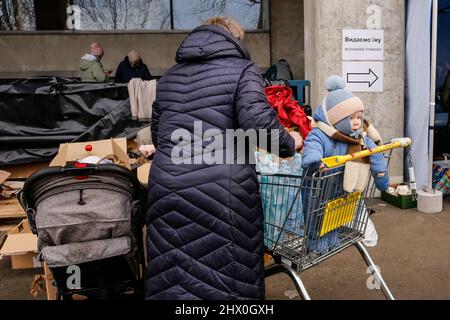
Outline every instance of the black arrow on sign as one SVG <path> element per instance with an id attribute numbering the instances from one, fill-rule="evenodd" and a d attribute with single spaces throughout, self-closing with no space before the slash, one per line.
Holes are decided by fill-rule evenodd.
<path id="1" fill-rule="evenodd" d="M 368 84 L 369 88 L 380 78 L 369 68 L 369 72 L 367 73 L 348 73 L 347 76 L 347 83 L 359 83 Z"/>

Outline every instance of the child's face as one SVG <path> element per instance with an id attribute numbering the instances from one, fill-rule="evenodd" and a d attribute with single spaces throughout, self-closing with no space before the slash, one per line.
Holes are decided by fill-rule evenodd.
<path id="1" fill-rule="evenodd" d="M 350 123 L 352 131 L 356 131 L 361 129 L 362 125 L 362 112 L 360 111 L 355 113 L 350 116 Z"/>

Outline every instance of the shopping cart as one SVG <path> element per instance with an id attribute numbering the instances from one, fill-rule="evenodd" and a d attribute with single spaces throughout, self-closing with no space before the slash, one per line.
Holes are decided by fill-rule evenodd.
<path id="1" fill-rule="evenodd" d="M 302 176 L 286 175 L 281 174 L 271 175 L 259 174 L 260 191 L 265 220 L 264 229 L 266 252 L 273 257 L 275 263 L 266 268 L 266 278 L 279 273 L 285 273 L 290 277 L 299 293 L 303 299 L 309 300 L 310 297 L 298 274 L 353 245 L 357 248 L 382 290 L 387 299 L 394 300 L 393 296 L 378 269 L 362 243 L 364 236 L 375 191 L 374 182 L 371 176 L 366 190 L 348 193 L 343 190 L 344 170 L 338 169 L 348 161 L 378 153 L 389 151 L 389 155 L 385 155 L 389 164 L 393 149 L 401 147 L 408 147 L 412 144 L 409 138 L 394 139 L 391 143 L 372 149 L 366 150 L 353 154 L 322 159 L 324 167 L 313 172 L 305 172 Z"/>

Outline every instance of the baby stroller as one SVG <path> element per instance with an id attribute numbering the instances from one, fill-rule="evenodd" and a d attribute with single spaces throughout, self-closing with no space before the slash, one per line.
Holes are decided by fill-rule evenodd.
<path id="1" fill-rule="evenodd" d="M 108 164 L 97 165 L 78 163 L 74 163 L 61 167 L 52 167 L 36 172 L 26 182 L 22 191 L 19 195 L 19 200 L 26 213 L 32 230 L 38 237 L 39 258 L 46 262 L 52 273 L 56 283 L 58 299 L 71 300 L 74 294 L 82 295 L 90 299 L 103 299 L 135 297 L 143 297 L 143 278 L 144 262 L 142 234 L 143 214 L 145 207 L 145 190 L 132 172 L 118 165 Z"/>

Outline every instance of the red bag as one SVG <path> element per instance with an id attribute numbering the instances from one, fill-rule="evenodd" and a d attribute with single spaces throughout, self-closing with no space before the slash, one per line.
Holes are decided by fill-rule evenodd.
<path id="1" fill-rule="evenodd" d="M 312 129 L 311 124 L 302 107 L 298 103 L 298 101 L 292 99 L 293 92 L 291 88 L 287 86 L 271 86 L 265 88 L 265 94 L 271 107 L 277 111 L 278 119 L 283 126 L 290 128 L 294 126 L 298 126 L 299 132 L 303 139 L 306 139 L 309 133 Z"/>

